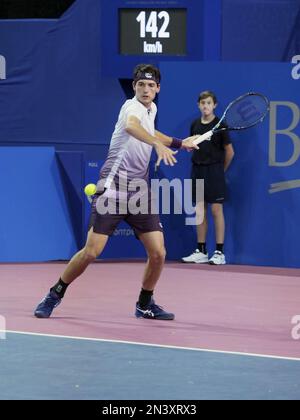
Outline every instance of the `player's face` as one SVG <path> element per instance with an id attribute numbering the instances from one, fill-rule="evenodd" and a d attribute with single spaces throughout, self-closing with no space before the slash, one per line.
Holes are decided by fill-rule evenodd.
<path id="1" fill-rule="evenodd" d="M 157 94 L 160 90 L 160 85 L 158 85 L 155 81 L 149 80 L 139 80 L 136 84 L 132 85 L 135 92 L 135 94 L 137 98 L 142 104 L 148 108 L 150 107 Z"/>
<path id="2" fill-rule="evenodd" d="M 212 116 L 217 105 L 214 102 L 212 98 L 213 97 L 209 97 L 205 99 L 202 99 L 199 104 L 199 108 L 202 115 L 206 117 L 208 117 Z"/>

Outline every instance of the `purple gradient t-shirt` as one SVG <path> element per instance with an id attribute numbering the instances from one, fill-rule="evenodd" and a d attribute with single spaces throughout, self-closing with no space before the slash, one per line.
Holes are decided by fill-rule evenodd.
<path id="1" fill-rule="evenodd" d="M 135 98 L 126 101 L 122 107 L 115 128 L 111 141 L 108 156 L 100 172 L 100 181 L 105 182 L 104 186 L 107 190 L 114 189 L 114 184 L 118 188 L 124 178 L 123 174 L 126 174 L 126 178 L 127 184 L 135 179 L 139 179 L 148 180 L 149 172 L 149 164 L 153 147 L 135 138 L 126 132 L 125 127 L 129 117 L 134 116 L 141 122 L 141 126 L 151 135 L 155 136 L 155 119 L 157 112 L 157 107 L 153 102 L 149 110 Z"/>

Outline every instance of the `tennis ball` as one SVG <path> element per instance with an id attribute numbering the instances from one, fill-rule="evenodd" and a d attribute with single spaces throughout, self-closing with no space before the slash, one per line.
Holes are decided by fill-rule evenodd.
<path id="1" fill-rule="evenodd" d="M 84 191 L 87 196 L 91 196 L 95 194 L 97 190 L 97 186 L 94 184 L 89 184 L 85 187 Z"/>

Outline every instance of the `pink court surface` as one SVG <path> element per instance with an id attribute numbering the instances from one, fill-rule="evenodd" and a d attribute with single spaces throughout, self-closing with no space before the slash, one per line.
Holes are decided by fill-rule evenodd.
<path id="1" fill-rule="evenodd" d="M 36 319 L 33 315 L 34 308 L 60 276 L 66 263 L 0 265 L 1 297 L 1 314 L 6 319 L 6 330 L 11 331 L 112 340 L 168 346 L 274 356 L 286 358 L 300 358 L 300 341 L 292 339 L 292 320 L 295 315 L 300 315 L 300 270 L 261 267 L 231 266 L 216 267 L 205 265 L 186 265 L 178 263 L 170 263 L 166 265 L 156 291 L 155 298 L 158 303 L 176 314 L 176 321 L 157 321 L 134 318 L 135 303 L 140 289 L 144 268 L 144 262 L 99 262 L 92 265 L 68 290 L 63 302 L 54 312 L 52 317 L 47 320 Z"/>

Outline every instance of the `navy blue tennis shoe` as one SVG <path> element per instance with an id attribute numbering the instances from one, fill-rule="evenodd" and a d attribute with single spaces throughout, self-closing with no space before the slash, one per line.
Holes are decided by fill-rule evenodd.
<path id="1" fill-rule="evenodd" d="M 144 308 L 141 308 L 137 301 L 135 315 L 138 318 L 152 319 L 161 320 L 174 320 L 176 316 L 172 313 L 166 312 L 161 306 L 157 305 L 153 299 L 152 297 L 151 300 L 148 306 Z"/>
<path id="2" fill-rule="evenodd" d="M 34 315 L 38 318 L 48 318 L 51 316 L 53 309 L 57 307 L 61 302 L 61 298 L 53 291 L 50 291 L 40 303 L 37 307 L 34 313 Z"/>

